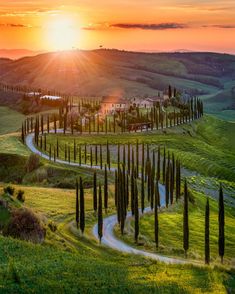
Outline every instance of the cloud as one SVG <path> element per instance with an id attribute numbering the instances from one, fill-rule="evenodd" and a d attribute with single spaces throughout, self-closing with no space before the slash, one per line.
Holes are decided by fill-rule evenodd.
<path id="1" fill-rule="evenodd" d="M 123 23 L 119 23 L 117 24 L 112 24 L 111 27 L 125 29 L 133 29 L 152 30 L 158 30 L 177 29 L 183 29 L 189 27 L 185 24 L 177 23 L 165 23 L 153 24 L 135 23 L 131 24 Z"/>
<path id="2" fill-rule="evenodd" d="M 3 24 L 4 23 L 0 24 L 0 27 L 4 27 L 17 28 L 32 28 L 32 26 L 31 25 L 17 24 L 11 23 Z"/>
<path id="3" fill-rule="evenodd" d="M 151 30 L 160 30 L 177 29 L 181 29 L 188 28 L 188 26 L 187 24 L 177 23 L 160 23 L 156 24 L 136 23 L 121 23 L 111 24 L 105 23 L 103 24 L 99 23 L 97 24 L 90 24 L 89 26 L 85 27 L 82 28 L 85 30 L 91 30 L 89 31 L 102 30 L 115 28 L 124 29 L 132 29 Z"/>
<path id="4" fill-rule="evenodd" d="M 229 29 L 235 29 L 235 24 L 233 25 L 228 25 L 217 24 L 213 25 L 204 25 L 201 27 L 210 28 L 214 28 Z"/>

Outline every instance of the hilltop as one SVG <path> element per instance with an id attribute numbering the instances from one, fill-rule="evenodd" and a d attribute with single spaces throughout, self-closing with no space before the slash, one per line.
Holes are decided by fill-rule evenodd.
<path id="1" fill-rule="evenodd" d="M 35 56 L 25 57 L 14 61 L 9 59 L 0 59 L 0 78 L 2 82 L 14 85 L 24 85 L 69 93 L 84 96 L 98 96 L 110 94 L 122 94 L 128 97 L 152 95 L 156 94 L 156 90 L 162 90 L 167 88 L 169 84 L 184 92 L 200 96 L 205 100 L 207 112 L 218 114 L 223 117 L 233 118 L 235 113 L 234 109 L 235 93 L 234 87 L 235 73 L 235 56 L 226 54 L 208 53 L 196 53 L 190 52 L 182 53 L 178 52 L 174 53 L 143 53 L 101 49 L 102 50 L 84 51 L 70 51 L 46 53 Z"/>

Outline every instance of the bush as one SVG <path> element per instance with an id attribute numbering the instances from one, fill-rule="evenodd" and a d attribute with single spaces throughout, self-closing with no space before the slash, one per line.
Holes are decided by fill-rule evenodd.
<path id="1" fill-rule="evenodd" d="M 39 219 L 31 210 L 27 209 L 17 209 L 13 211 L 12 210 L 12 215 L 9 222 L 6 226 L 3 231 L 4 236 L 9 236 L 23 240 L 28 241 L 35 243 L 43 243 L 44 239 L 45 239 L 46 231 Z"/>
<path id="2" fill-rule="evenodd" d="M 4 188 L 4 193 L 8 194 L 12 196 L 14 195 L 15 188 L 11 186 L 8 186 Z"/>
<path id="3" fill-rule="evenodd" d="M 16 199 L 17 198 L 20 202 L 24 202 L 25 200 L 24 192 L 25 193 L 23 190 L 19 190 L 17 193 Z"/>
<path id="4" fill-rule="evenodd" d="M 28 159 L 26 165 L 26 170 L 27 172 L 31 172 L 39 167 L 40 163 L 40 159 L 39 155 L 35 154 L 31 154 Z"/>

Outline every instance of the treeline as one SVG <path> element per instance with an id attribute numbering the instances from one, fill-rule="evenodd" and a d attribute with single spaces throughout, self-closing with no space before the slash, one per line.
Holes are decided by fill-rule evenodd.
<path id="1" fill-rule="evenodd" d="M 137 106 L 136 111 L 136 116 L 133 121 L 133 116 L 131 116 L 126 112 L 116 113 L 112 115 L 105 115 L 104 117 L 94 113 L 99 107 L 99 103 L 96 101 L 88 103 L 89 107 L 93 111 L 93 115 L 86 117 L 81 115 L 82 111 L 82 108 L 87 107 L 87 103 L 83 102 L 78 103 L 77 108 L 77 112 L 73 112 L 73 104 L 71 104 L 67 101 L 63 103 L 59 109 L 59 114 L 43 115 L 27 118 L 22 125 L 22 138 L 23 140 L 28 133 L 35 133 L 35 137 L 46 132 L 49 133 L 51 129 L 56 134 L 58 129 L 62 129 L 64 134 L 68 132 L 72 134 L 79 132 L 81 135 L 83 132 L 92 133 L 113 133 L 130 131 L 161 129 L 172 127 L 192 121 L 199 118 L 203 115 L 203 103 L 198 99 L 192 99 L 185 104 L 182 104 L 176 101 L 173 103 L 179 108 L 179 112 L 173 111 L 174 112 L 163 111 L 162 107 L 158 104 L 153 107 L 144 115 Z M 38 137 L 34 140 L 38 141 Z"/>

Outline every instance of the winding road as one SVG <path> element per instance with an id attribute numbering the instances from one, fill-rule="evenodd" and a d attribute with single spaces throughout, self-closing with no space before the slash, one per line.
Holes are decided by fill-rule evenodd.
<path id="1" fill-rule="evenodd" d="M 195 262 L 190 261 L 176 258 L 172 258 L 158 254 L 152 253 L 132 247 L 116 237 L 114 233 L 114 228 L 118 223 L 116 214 L 103 218 L 103 231 L 102 244 L 119 251 L 124 253 L 131 254 L 135 254 L 143 256 L 151 259 L 160 261 L 169 264 L 195 264 Z M 25 143 L 30 150 L 35 154 L 37 154 L 47 160 L 51 160 L 47 154 L 43 153 L 36 148 L 34 144 L 34 134 L 30 132 L 26 137 Z M 86 168 L 100 169 L 100 166 L 91 166 L 86 164 L 82 164 L 71 162 L 66 161 L 58 159 L 54 160 L 57 163 L 73 166 L 85 167 Z M 160 200 L 161 206 L 165 206 L 165 187 L 159 183 Z M 93 228 L 93 234 L 97 240 L 99 240 L 98 233 L 98 223 Z M 151 211 L 150 207 L 144 209 L 144 213 L 147 213 Z M 131 219 L 131 212 L 128 212 L 127 219 Z M 111 168 L 110 171 L 115 171 L 115 168 Z M 62 129 L 57 132 L 62 133 Z M 140 215 L 142 214 L 140 211 Z"/>

